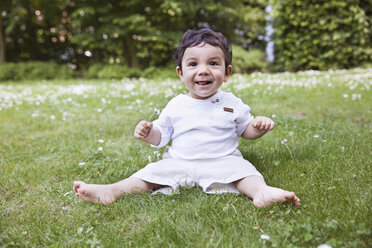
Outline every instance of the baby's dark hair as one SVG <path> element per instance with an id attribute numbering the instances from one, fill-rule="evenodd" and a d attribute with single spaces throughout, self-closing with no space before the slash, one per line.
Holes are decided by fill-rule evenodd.
<path id="1" fill-rule="evenodd" d="M 213 46 L 219 46 L 224 53 L 225 57 L 225 70 L 231 64 L 232 60 L 232 52 L 230 44 L 226 38 L 223 34 L 219 32 L 214 32 L 213 30 L 205 28 L 207 29 L 193 30 L 187 30 L 183 35 L 178 46 L 174 56 L 177 65 L 182 69 L 182 60 L 184 53 L 187 48 L 197 46 L 202 43 L 209 44 Z"/>

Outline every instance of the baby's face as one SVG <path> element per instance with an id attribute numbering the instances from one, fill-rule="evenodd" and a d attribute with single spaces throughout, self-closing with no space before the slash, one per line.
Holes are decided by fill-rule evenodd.
<path id="1" fill-rule="evenodd" d="M 190 91 L 191 97 L 198 99 L 206 99 L 214 95 L 231 74 L 232 68 L 230 64 L 225 71 L 225 56 L 221 48 L 203 43 L 197 46 L 187 48 L 184 53 L 182 60 L 182 70 L 177 66 L 177 72 L 181 80 Z"/>

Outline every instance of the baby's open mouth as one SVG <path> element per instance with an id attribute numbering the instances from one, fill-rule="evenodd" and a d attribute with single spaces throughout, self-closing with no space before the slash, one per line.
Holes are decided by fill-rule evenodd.
<path id="1" fill-rule="evenodd" d="M 197 82 L 196 83 L 196 84 L 201 85 L 207 85 L 212 83 L 212 81 L 199 81 Z"/>

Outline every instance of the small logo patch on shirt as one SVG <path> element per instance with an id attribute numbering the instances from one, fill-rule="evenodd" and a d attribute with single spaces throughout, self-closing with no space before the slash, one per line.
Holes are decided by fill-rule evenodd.
<path id="1" fill-rule="evenodd" d="M 224 109 L 223 107 L 224 111 L 232 113 L 234 112 L 233 108 L 224 107 Z"/>

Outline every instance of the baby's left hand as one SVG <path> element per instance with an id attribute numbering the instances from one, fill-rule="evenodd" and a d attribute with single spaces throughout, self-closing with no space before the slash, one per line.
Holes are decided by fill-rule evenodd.
<path id="1" fill-rule="evenodd" d="M 270 131 L 275 127 L 275 123 L 270 118 L 262 116 L 257 116 L 252 122 L 252 127 L 261 131 L 266 132 Z"/>

